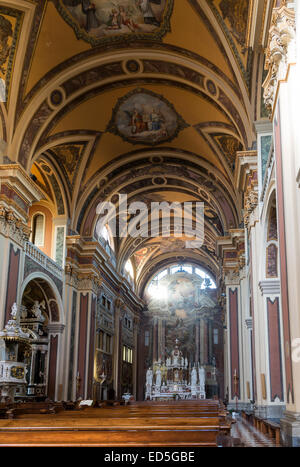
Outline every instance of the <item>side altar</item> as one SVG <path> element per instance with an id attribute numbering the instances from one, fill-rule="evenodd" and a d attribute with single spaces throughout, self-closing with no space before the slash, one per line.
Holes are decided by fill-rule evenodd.
<path id="1" fill-rule="evenodd" d="M 147 369 L 146 378 L 145 400 L 157 400 L 180 399 L 206 399 L 205 384 L 205 369 L 197 363 L 191 368 L 188 359 L 183 357 L 178 345 L 179 341 L 176 338 L 175 346 L 169 358 L 164 362 L 155 362 L 152 368 Z"/>

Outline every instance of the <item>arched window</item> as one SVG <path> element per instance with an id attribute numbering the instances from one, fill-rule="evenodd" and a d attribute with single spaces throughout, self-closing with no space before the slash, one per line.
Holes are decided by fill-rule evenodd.
<path id="1" fill-rule="evenodd" d="M 277 219 L 277 215 L 276 206 L 273 205 L 270 210 L 268 220 L 267 230 L 266 247 L 266 278 L 278 278 L 278 242 Z"/>
<path id="2" fill-rule="evenodd" d="M 109 244 L 110 248 L 114 251 L 114 244 L 108 228 L 106 224 L 105 226 L 102 227 L 100 234 L 103 239 Z"/>
<path id="3" fill-rule="evenodd" d="M 37 246 L 39 247 L 44 245 L 45 223 L 45 218 L 43 214 L 37 213 L 39 214 L 34 215 L 32 222 L 32 243 Z"/>
<path id="4" fill-rule="evenodd" d="M 163 287 L 159 285 L 160 280 L 166 276 L 178 273 L 183 272 L 190 274 L 195 274 L 201 277 L 203 280 L 201 288 L 204 289 L 216 289 L 216 285 L 213 279 L 202 269 L 194 266 L 190 264 L 175 264 L 159 272 L 152 280 L 149 284 L 147 290 L 150 295 L 154 295 L 163 298 L 166 292 Z"/>
<path id="5" fill-rule="evenodd" d="M 129 274 L 132 279 L 134 279 L 134 272 L 132 263 L 130 259 L 126 262 L 125 267 L 125 271 Z"/>

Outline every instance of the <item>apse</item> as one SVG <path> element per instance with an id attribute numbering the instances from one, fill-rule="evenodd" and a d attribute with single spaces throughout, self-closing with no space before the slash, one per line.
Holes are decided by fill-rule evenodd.
<path id="1" fill-rule="evenodd" d="M 156 274 L 149 284 L 145 291 L 145 298 L 147 305 L 145 313 L 147 324 L 145 328 L 148 338 L 146 344 L 146 364 L 145 369 L 153 368 L 154 372 L 159 367 L 162 374 L 162 385 L 168 385 L 167 365 L 176 351 L 184 359 L 184 378 L 188 386 L 191 382 L 191 373 L 194 367 L 198 369 L 204 367 L 206 375 L 206 392 L 209 397 L 218 396 L 221 389 L 221 382 L 223 375 L 223 366 L 222 315 L 217 298 L 217 289 L 214 281 L 202 268 L 189 264 L 173 264 Z"/>

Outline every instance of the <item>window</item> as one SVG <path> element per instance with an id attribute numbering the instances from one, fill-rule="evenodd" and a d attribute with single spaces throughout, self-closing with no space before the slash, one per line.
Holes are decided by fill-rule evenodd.
<path id="1" fill-rule="evenodd" d="M 129 274 L 132 279 L 134 278 L 134 274 L 133 267 L 131 260 L 130 259 L 126 262 L 125 267 L 125 271 Z"/>
<path id="2" fill-rule="evenodd" d="M 218 345 L 218 329 L 214 329 L 213 332 L 213 341 L 214 345 Z"/>
<path id="3" fill-rule="evenodd" d="M 160 299 L 165 298 L 166 292 L 163 287 L 159 283 L 159 281 L 169 274 L 184 273 L 192 274 L 196 274 L 200 276 L 203 280 L 201 287 L 201 289 L 216 289 L 216 285 L 213 279 L 203 270 L 190 264 L 177 264 L 165 269 L 161 271 L 153 278 L 148 287 L 147 292 L 151 295 L 155 296 Z"/>
<path id="4" fill-rule="evenodd" d="M 44 246 L 44 240 L 45 220 L 44 215 L 40 214 L 36 214 L 33 218 L 32 227 L 32 243 L 37 246 Z"/>
<path id="5" fill-rule="evenodd" d="M 126 328 L 131 329 L 132 325 L 132 321 L 126 317 L 125 316 L 124 323 L 125 327 L 128 327 Z"/>
<path id="6" fill-rule="evenodd" d="M 112 352 L 112 337 L 111 335 L 104 332 L 105 331 L 100 330 L 98 334 L 97 344 L 97 348 L 103 351 L 103 352 L 110 353 Z"/>
<path id="7" fill-rule="evenodd" d="M 103 226 L 100 232 L 101 237 L 103 238 L 106 243 L 107 241 L 107 243 L 112 250 L 114 251 L 114 245 L 112 237 L 112 235 L 110 235 L 110 231 L 107 225 Z"/>
<path id="8" fill-rule="evenodd" d="M 132 364 L 133 362 L 133 350 L 127 346 L 124 345 L 123 348 L 123 361 Z"/>

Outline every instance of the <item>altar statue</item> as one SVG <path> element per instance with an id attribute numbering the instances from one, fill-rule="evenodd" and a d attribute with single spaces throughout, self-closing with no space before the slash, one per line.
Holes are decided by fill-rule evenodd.
<path id="1" fill-rule="evenodd" d="M 196 386 L 197 382 L 197 372 L 195 367 L 194 367 L 191 373 L 191 386 L 194 387 Z"/>
<path id="2" fill-rule="evenodd" d="M 11 315 L 12 319 L 16 320 L 18 308 L 17 309 L 17 305 L 15 302 L 12 306 L 11 311 Z"/>
<path id="3" fill-rule="evenodd" d="M 148 387 L 148 384 L 151 388 L 152 385 L 153 377 L 153 373 L 150 367 L 147 371 L 146 378 L 146 383 Z"/>
<path id="4" fill-rule="evenodd" d="M 159 387 L 161 386 L 161 371 L 159 367 L 156 372 L 156 386 Z"/>
<path id="5" fill-rule="evenodd" d="M 205 369 L 202 367 L 200 367 L 199 370 L 199 379 L 200 391 L 205 391 Z"/>
<path id="6" fill-rule="evenodd" d="M 43 302 L 41 303 L 40 304 L 38 300 L 35 300 L 34 303 L 33 307 L 31 309 L 32 312 L 35 318 L 36 318 L 42 322 L 46 321 L 45 320 L 45 317 L 44 317 L 40 308 L 42 306 L 43 308 Z"/>

